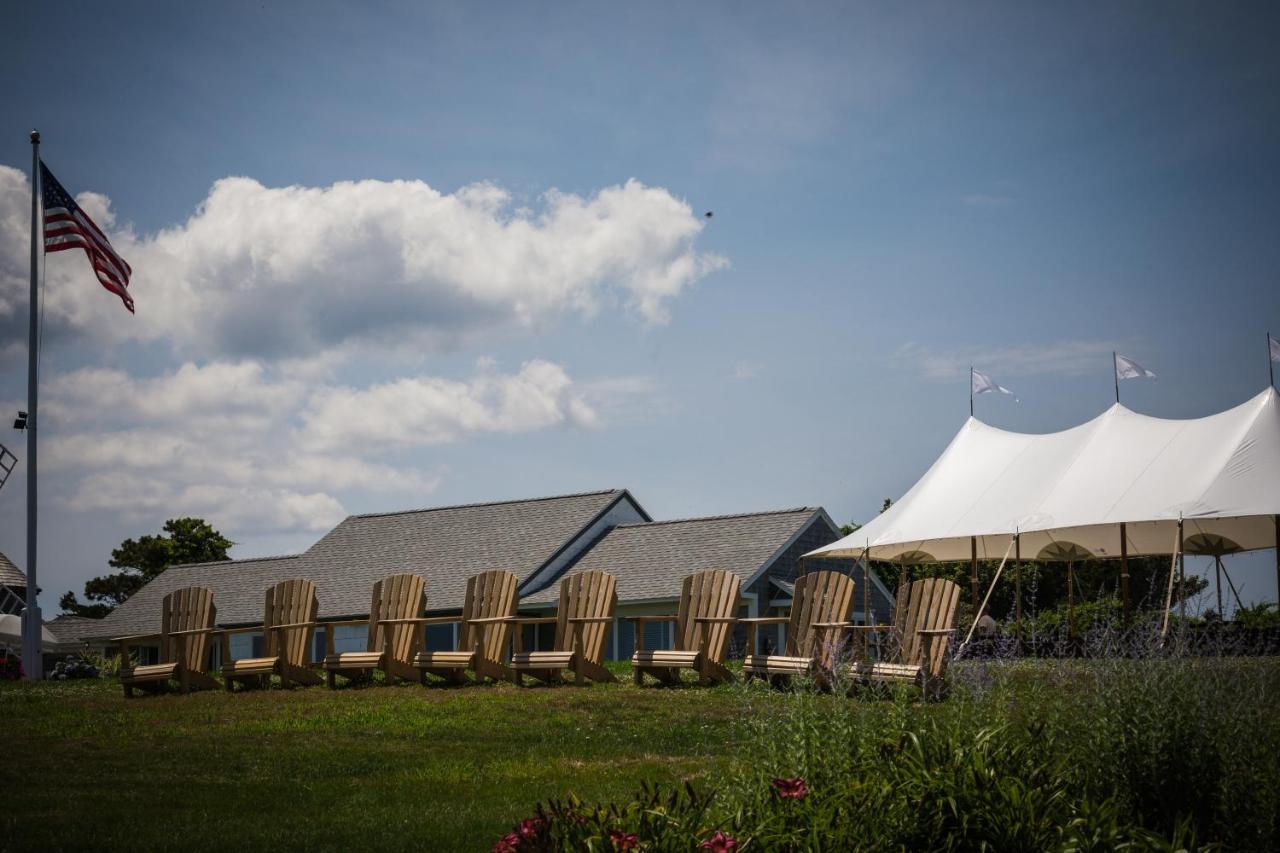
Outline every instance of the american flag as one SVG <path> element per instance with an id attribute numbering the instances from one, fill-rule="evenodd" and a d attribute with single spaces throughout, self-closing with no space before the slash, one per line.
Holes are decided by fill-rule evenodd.
<path id="1" fill-rule="evenodd" d="M 134 303 L 127 290 L 132 269 L 113 249 L 107 238 L 51 173 L 42 161 L 40 165 L 44 219 L 45 253 L 83 248 L 102 286 L 119 297 L 130 312 L 134 313 Z"/>

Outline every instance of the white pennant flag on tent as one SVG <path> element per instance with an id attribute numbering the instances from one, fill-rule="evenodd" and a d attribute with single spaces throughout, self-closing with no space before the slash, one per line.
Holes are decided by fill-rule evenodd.
<path id="1" fill-rule="evenodd" d="M 1280 341 L 1268 335 L 1269 342 L 1270 358 L 1272 362 L 1280 362 Z"/>
<path id="2" fill-rule="evenodd" d="M 1115 370 L 1117 379 L 1127 379 L 1156 378 L 1156 374 L 1140 365 L 1131 359 L 1117 354 L 1115 357 Z"/>
<path id="3" fill-rule="evenodd" d="M 1014 396 L 1010 390 L 996 383 L 986 374 L 976 370 L 971 370 L 971 390 L 973 395 L 977 395 L 990 392 L 997 392 L 1012 396 Z"/>

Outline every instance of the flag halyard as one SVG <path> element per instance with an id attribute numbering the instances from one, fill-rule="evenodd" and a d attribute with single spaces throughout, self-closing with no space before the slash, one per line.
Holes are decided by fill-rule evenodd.
<path id="1" fill-rule="evenodd" d="M 41 161 L 41 195 L 43 204 L 44 247 L 46 253 L 80 248 L 84 250 L 102 286 L 119 297 L 128 311 L 134 313 L 134 302 L 128 290 L 132 269 L 116 252 L 103 232 L 81 208 Z"/>

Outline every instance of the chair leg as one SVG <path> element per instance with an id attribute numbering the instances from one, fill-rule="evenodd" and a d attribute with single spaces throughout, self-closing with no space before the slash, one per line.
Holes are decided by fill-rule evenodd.
<path id="1" fill-rule="evenodd" d="M 633 681 L 636 686 L 643 686 L 643 672 L 642 668 L 633 664 Z"/>
<path id="2" fill-rule="evenodd" d="M 336 685 L 335 671 L 331 669 L 326 669 L 326 679 L 327 685 L 330 689 L 334 689 Z"/>

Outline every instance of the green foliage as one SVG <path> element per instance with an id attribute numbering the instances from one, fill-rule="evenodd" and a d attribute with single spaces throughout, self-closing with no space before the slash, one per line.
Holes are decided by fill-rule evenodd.
<path id="1" fill-rule="evenodd" d="M 573 795 L 537 808 L 535 815 L 522 821 L 494 845 L 494 853 L 511 853 L 515 851 L 642 850 L 655 853 L 674 853 L 692 850 L 713 836 L 716 830 L 705 821 L 714 796 L 696 790 L 687 782 L 668 791 L 656 785 L 642 782 L 638 795 L 622 804 L 611 803 L 603 806 L 589 806 Z"/>
<path id="2" fill-rule="evenodd" d="M 1236 609 L 1233 620 L 1242 627 L 1250 629 L 1275 629 L 1280 628 L 1280 612 L 1274 603 L 1266 602 Z"/>
<path id="3" fill-rule="evenodd" d="M 171 565 L 228 560 L 227 552 L 235 543 L 223 536 L 203 519 L 185 517 L 165 521 L 163 533 L 126 540 L 112 552 L 108 565 L 121 571 L 89 579 L 84 586 L 84 595 L 92 603 L 80 603 L 73 591 L 60 597 L 59 603 L 64 613 L 100 618 L 121 604 Z"/>

